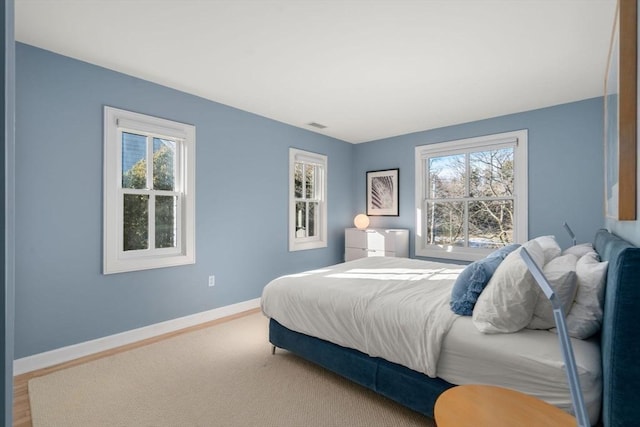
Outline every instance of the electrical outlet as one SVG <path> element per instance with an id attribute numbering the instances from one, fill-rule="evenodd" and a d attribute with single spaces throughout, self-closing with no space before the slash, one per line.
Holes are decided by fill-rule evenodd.
<path id="1" fill-rule="evenodd" d="M 211 287 L 215 286 L 215 277 L 214 275 L 210 275 L 208 279 L 208 286 Z"/>

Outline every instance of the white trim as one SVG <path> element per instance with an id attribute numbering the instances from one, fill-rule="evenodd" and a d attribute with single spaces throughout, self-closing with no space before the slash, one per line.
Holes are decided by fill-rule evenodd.
<path id="1" fill-rule="evenodd" d="M 14 360 L 13 365 L 14 376 L 66 362 L 82 357 L 108 350 L 164 334 L 222 318 L 260 307 L 260 298 L 254 299 L 214 309 L 162 322 L 112 335 L 60 348 Z"/>
<path id="2" fill-rule="evenodd" d="M 433 245 L 425 245 L 423 236 L 424 230 L 422 210 L 422 204 L 425 197 L 424 178 L 424 164 L 426 159 L 435 155 L 463 153 L 468 152 L 470 148 L 489 149 L 499 148 L 505 145 L 514 145 L 514 200 L 515 204 L 514 215 L 517 219 L 514 228 L 514 242 L 523 243 L 528 239 L 528 129 L 514 131 L 425 145 L 415 147 L 415 219 L 416 223 L 415 244 L 415 252 L 416 256 L 473 261 L 487 255 L 491 250 L 473 248 L 445 247 L 440 247 Z"/>
<path id="3" fill-rule="evenodd" d="M 289 246 L 289 251 L 295 251 L 327 247 L 327 210 L 328 192 L 327 188 L 328 166 L 328 156 L 306 151 L 290 147 L 289 152 L 289 202 L 288 206 L 289 216 L 288 226 Z M 321 168 L 322 176 L 320 177 L 321 185 L 321 194 L 319 202 L 319 216 L 318 235 L 311 238 L 297 238 L 295 231 L 296 223 L 295 208 L 296 204 L 294 174 L 295 176 L 295 163 L 300 161 L 317 165 Z"/>
<path id="4" fill-rule="evenodd" d="M 103 188 L 103 274 L 107 274 L 183 265 L 195 263 L 195 156 L 196 130 L 195 126 L 105 106 L 104 111 L 104 141 Z M 149 238 L 150 250 L 132 251 L 125 253 L 122 249 L 122 199 L 125 192 L 121 187 L 121 134 L 124 129 L 149 136 L 162 136 L 176 141 L 176 188 L 174 192 L 179 194 L 178 201 L 179 207 L 176 217 L 177 231 L 175 248 L 155 249 L 153 232 L 151 229 Z M 166 194 L 162 191 L 139 190 L 140 194 Z M 149 161 L 147 179 L 151 182 L 153 165 Z M 151 203 L 149 214 L 152 219 L 155 205 Z M 138 193 L 138 191 L 127 189 L 126 193 Z M 147 157 L 151 158 L 153 153 L 149 152 Z M 150 144 L 146 150 L 152 150 Z"/>
<path id="5" fill-rule="evenodd" d="M 141 133 L 147 136 L 155 136 L 166 137 L 169 139 L 175 138 L 184 139 L 189 136 L 182 126 L 172 126 L 170 121 L 159 122 L 156 118 L 137 113 L 127 111 L 127 116 L 117 118 L 116 124 L 119 128 L 136 133 Z"/>
<path id="6" fill-rule="evenodd" d="M 468 152 L 470 146 L 479 150 L 483 149 L 488 150 L 501 147 L 507 145 L 516 144 L 526 136 L 527 130 L 518 131 L 457 140 L 424 145 L 418 147 L 424 158 L 438 155 L 449 155 Z"/>

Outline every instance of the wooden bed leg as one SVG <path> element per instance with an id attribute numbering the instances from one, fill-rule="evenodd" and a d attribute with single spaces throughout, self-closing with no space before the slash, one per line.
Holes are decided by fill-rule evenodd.
<path id="1" fill-rule="evenodd" d="M 275 355 L 276 347 L 275 345 L 272 345 L 272 352 L 271 350 L 272 355 Z"/>

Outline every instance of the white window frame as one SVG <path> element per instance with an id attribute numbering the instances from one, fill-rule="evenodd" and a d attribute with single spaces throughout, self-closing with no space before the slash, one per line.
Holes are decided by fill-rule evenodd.
<path id="1" fill-rule="evenodd" d="M 289 218 L 288 227 L 289 233 L 289 251 L 295 251 L 313 249 L 327 247 L 327 185 L 328 165 L 327 156 L 294 148 L 289 148 Z M 319 204 L 318 208 L 317 235 L 310 237 L 296 237 L 296 218 L 295 209 L 297 200 L 295 196 L 295 165 L 297 162 L 318 165 L 321 177 L 317 177 L 316 184 L 320 184 L 321 188 L 316 189 Z"/>
<path id="2" fill-rule="evenodd" d="M 514 234 L 513 238 L 515 243 L 524 243 L 528 238 L 528 131 L 526 129 L 515 131 L 419 146 L 415 147 L 415 223 L 416 227 L 415 240 L 415 256 L 473 261 L 486 256 L 492 249 L 461 247 L 446 245 L 428 245 L 425 238 L 426 226 L 423 222 L 423 211 L 428 192 L 426 187 L 427 179 L 427 159 L 436 157 L 510 147 L 514 147 Z"/>
<path id="3" fill-rule="evenodd" d="M 195 263 L 195 126 L 105 106 L 104 111 L 103 217 L 103 273 L 108 274 L 175 266 Z M 122 188 L 122 132 L 127 132 L 176 141 L 175 192 L 149 189 L 133 190 Z M 150 249 L 123 251 L 123 203 L 125 191 L 129 193 L 167 195 L 178 196 L 178 205 L 176 215 L 176 246 L 172 248 L 153 248 L 154 234 L 149 232 Z M 154 207 L 150 202 L 149 216 L 153 219 Z M 152 171 L 152 164 L 147 166 Z"/>

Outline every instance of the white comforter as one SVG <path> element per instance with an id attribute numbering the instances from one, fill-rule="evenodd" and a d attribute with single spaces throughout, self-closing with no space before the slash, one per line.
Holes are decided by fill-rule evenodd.
<path id="1" fill-rule="evenodd" d="M 450 264 L 436 263 L 412 259 L 372 257 L 360 259 L 312 271 L 280 277 L 269 283 L 264 289 L 261 303 L 263 313 L 289 329 L 329 341 L 345 347 L 356 349 L 373 357 L 380 357 L 434 377 L 443 338 L 457 316 L 449 308 L 450 293 L 453 283 L 463 267 Z"/>

